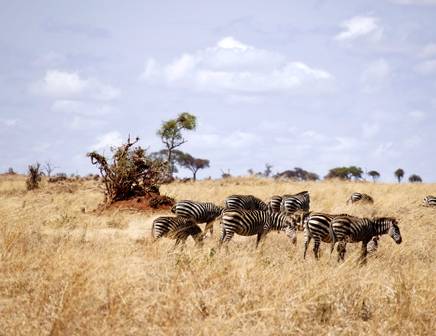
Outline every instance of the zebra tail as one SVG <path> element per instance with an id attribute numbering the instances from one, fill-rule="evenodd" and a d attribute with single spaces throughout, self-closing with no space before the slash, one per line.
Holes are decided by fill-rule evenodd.
<path id="1" fill-rule="evenodd" d="M 334 247 L 336 243 L 336 237 L 332 226 L 330 223 L 329 228 L 329 234 L 331 242 L 331 254 L 333 253 Z"/>
<path id="2" fill-rule="evenodd" d="M 171 211 L 172 213 L 176 213 L 176 204 L 172 206 Z"/>
<path id="3" fill-rule="evenodd" d="M 155 223 L 153 220 L 151 231 L 151 235 L 154 240 L 155 238 L 154 231 Z"/>

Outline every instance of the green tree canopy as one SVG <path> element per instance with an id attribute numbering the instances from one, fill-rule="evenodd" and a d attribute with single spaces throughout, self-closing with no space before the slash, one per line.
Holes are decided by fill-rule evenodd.
<path id="1" fill-rule="evenodd" d="M 421 183 L 422 181 L 422 179 L 419 175 L 413 174 L 409 177 L 409 182 L 414 183 Z"/>
<path id="2" fill-rule="evenodd" d="M 177 158 L 177 162 L 180 166 L 185 168 L 191 171 L 193 175 L 193 180 L 195 181 L 198 170 L 208 168 L 210 163 L 209 160 L 205 159 L 195 158 L 189 154 L 187 153 L 181 153 Z"/>
<path id="3" fill-rule="evenodd" d="M 398 181 L 398 183 L 400 183 L 402 179 L 403 178 L 405 173 L 403 169 L 400 168 L 398 169 L 394 172 L 394 174 L 396 177 Z"/>
<path id="4" fill-rule="evenodd" d="M 328 174 L 325 177 L 326 179 L 337 178 L 345 180 L 351 180 L 353 177 L 356 181 L 362 178 L 363 170 L 359 167 L 354 166 L 350 166 L 348 167 L 337 167 L 329 170 Z"/>
<path id="5" fill-rule="evenodd" d="M 173 159 L 172 157 L 174 149 L 184 144 L 187 140 L 183 136 L 183 130 L 195 130 L 196 126 L 196 117 L 188 112 L 182 112 L 176 119 L 172 119 L 163 122 L 161 128 L 157 131 L 157 135 L 161 138 L 162 143 L 166 146 L 167 154 L 166 160 L 169 165 L 169 173 L 172 177 L 173 168 Z"/>
<path id="6" fill-rule="evenodd" d="M 374 183 L 380 176 L 380 173 L 374 170 L 372 170 L 367 173 L 367 174 L 372 177 Z"/>

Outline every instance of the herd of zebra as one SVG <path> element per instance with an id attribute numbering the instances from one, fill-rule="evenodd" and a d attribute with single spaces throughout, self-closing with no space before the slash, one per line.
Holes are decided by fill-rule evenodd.
<path id="1" fill-rule="evenodd" d="M 313 251 L 315 258 L 319 259 L 319 248 L 321 242 L 330 243 L 332 252 L 337 242 L 338 261 L 344 260 L 347 243 L 353 243 L 362 242 L 361 258 L 365 259 L 368 252 L 373 252 L 377 249 L 380 235 L 388 234 L 398 244 L 403 242 L 397 220 L 391 217 L 360 218 L 346 214 L 339 214 L 335 215 L 310 211 L 310 195 L 307 190 L 293 195 L 274 195 L 267 204 L 253 195 L 233 195 L 226 198 L 223 207 L 207 202 L 196 202 L 188 200 L 179 201 L 170 210 L 177 216 L 162 216 L 155 219 L 152 226 L 152 237 L 156 240 L 162 237 L 167 237 L 176 240 L 174 248 L 191 236 L 197 244 L 201 245 L 208 231 L 213 236 L 213 224 L 215 220 L 220 219 L 221 231 L 219 246 L 227 245 L 235 234 L 246 236 L 257 235 L 256 246 L 265 239 L 268 232 L 273 231 L 285 231 L 292 243 L 296 245 L 297 231 L 304 231 L 304 259 L 310 242 L 314 241 Z M 347 199 L 347 204 L 358 202 L 373 203 L 373 198 L 366 194 L 355 192 Z M 424 201 L 424 206 L 436 206 L 436 196 L 425 196 Z M 203 232 L 197 224 L 207 223 Z"/>

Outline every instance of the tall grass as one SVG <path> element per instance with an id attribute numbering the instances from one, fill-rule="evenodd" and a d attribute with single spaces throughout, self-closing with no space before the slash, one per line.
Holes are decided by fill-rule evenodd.
<path id="1" fill-rule="evenodd" d="M 169 252 L 174 242 L 166 240 L 153 244 L 150 238 L 150 222 L 161 213 L 144 214 L 132 212 L 93 212 L 103 197 L 94 181 L 76 182 L 65 188 L 49 184 L 36 191 L 25 193 L 16 182 L 0 178 L 0 334 L 11 335 L 113 335 L 130 334 L 177 335 L 254 334 L 258 335 L 285 334 L 348 334 L 431 335 L 436 329 L 435 281 L 436 277 L 435 250 L 435 209 L 419 207 L 420 202 L 425 195 L 434 193 L 435 185 L 398 185 L 336 182 L 288 183 L 257 179 L 233 179 L 222 181 L 202 181 L 195 183 L 173 183 L 162 188 L 163 192 L 178 198 L 220 202 L 231 193 L 250 193 L 265 199 L 274 194 L 289 193 L 307 190 L 311 191 L 312 209 L 317 211 L 346 212 L 362 216 L 396 216 L 399 220 L 404 244 L 396 245 L 387 235 L 382 238 L 379 250 L 369 258 L 367 265 L 358 267 L 359 245 L 349 247 L 345 263 L 337 264 L 335 256 L 331 257 L 327 247 L 323 245 L 321 259 L 316 262 L 310 250 L 306 261 L 302 260 L 302 234 L 298 236 L 297 247 L 291 245 L 284 234 L 271 233 L 262 248 L 255 250 L 255 237 L 237 237 L 229 243 L 229 252 L 216 250 L 218 233 L 199 250 L 189 241 L 184 251 Z M 346 206 L 345 201 L 353 190 L 371 194 L 375 200 L 374 206 Z"/>

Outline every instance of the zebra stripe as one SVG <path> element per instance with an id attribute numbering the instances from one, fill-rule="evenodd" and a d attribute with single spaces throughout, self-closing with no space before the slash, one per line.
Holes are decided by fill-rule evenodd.
<path id="1" fill-rule="evenodd" d="M 268 205 L 264 202 L 258 198 L 252 195 L 232 195 L 227 197 L 225 201 L 225 209 L 234 209 L 253 210 L 257 210 L 268 211 Z"/>
<path id="2" fill-rule="evenodd" d="M 374 201 L 372 197 L 367 194 L 356 192 L 354 192 L 347 201 L 346 203 L 348 204 L 351 202 L 352 204 L 356 202 L 369 203 L 371 204 L 375 202 Z"/>
<path id="3" fill-rule="evenodd" d="M 192 218 L 197 224 L 206 223 L 206 228 L 205 226 L 204 233 L 205 233 L 209 230 L 212 236 L 213 234 L 213 223 L 217 217 L 221 215 L 223 208 L 209 202 L 196 202 L 188 200 L 178 201 L 172 208 L 171 211 L 180 217 L 188 218 Z"/>
<path id="4" fill-rule="evenodd" d="M 152 228 L 152 236 L 155 241 L 163 237 L 177 240 L 174 246 L 175 249 L 179 243 L 185 244 L 186 241 L 189 236 L 192 236 L 196 244 L 201 244 L 203 238 L 201 229 L 197 226 L 194 220 L 186 218 L 180 217 L 176 217 L 162 216 L 157 218 L 153 221 Z"/>
<path id="5" fill-rule="evenodd" d="M 330 243 L 332 242 L 331 235 L 332 237 L 330 224 L 332 220 L 337 216 L 348 216 L 344 214 L 337 215 L 315 212 L 311 212 L 313 213 L 309 213 L 304 221 L 304 251 L 303 258 L 305 259 L 308 247 L 312 238 L 314 241 L 314 245 L 313 250 L 315 258 L 319 260 L 319 248 L 321 242 Z"/>
<path id="6" fill-rule="evenodd" d="M 278 213 L 278 212 L 282 211 L 280 210 L 281 206 L 281 203 L 284 197 L 285 198 L 293 196 L 294 195 L 291 195 L 287 194 L 282 196 L 278 195 L 275 195 L 271 197 L 271 199 L 268 204 L 269 211 Z"/>
<path id="7" fill-rule="evenodd" d="M 248 236 L 257 235 L 256 248 L 261 240 L 265 238 L 266 234 L 270 231 L 274 230 L 279 231 L 285 230 L 293 243 L 296 243 L 296 234 L 295 219 L 281 214 L 257 210 L 250 211 L 234 209 L 229 210 L 224 210 L 221 220 L 221 226 L 222 232 L 220 242 L 220 246 L 225 243 L 227 244 L 233 237 L 236 234 L 244 236 Z"/>
<path id="8" fill-rule="evenodd" d="M 309 193 L 308 191 L 304 191 L 294 195 L 285 195 L 282 200 L 280 208 L 280 211 L 285 213 L 286 214 L 292 214 L 298 210 L 307 211 L 305 212 L 309 211 L 310 207 L 310 198 Z"/>
<path id="9" fill-rule="evenodd" d="M 361 218 L 346 216 L 336 216 L 331 222 L 331 227 L 332 241 L 331 250 L 332 252 L 336 242 L 338 242 L 338 261 L 344 260 L 346 249 L 346 244 L 351 243 L 362 242 L 362 247 L 361 258 L 364 259 L 368 252 L 367 245 L 374 236 L 389 234 L 394 241 L 398 244 L 402 243 L 402 239 L 397 220 L 394 218 L 384 217 L 368 219 L 370 218 Z"/>
<path id="10" fill-rule="evenodd" d="M 436 206 L 436 196 L 433 196 L 429 195 L 425 197 L 423 201 L 424 206 Z"/>

